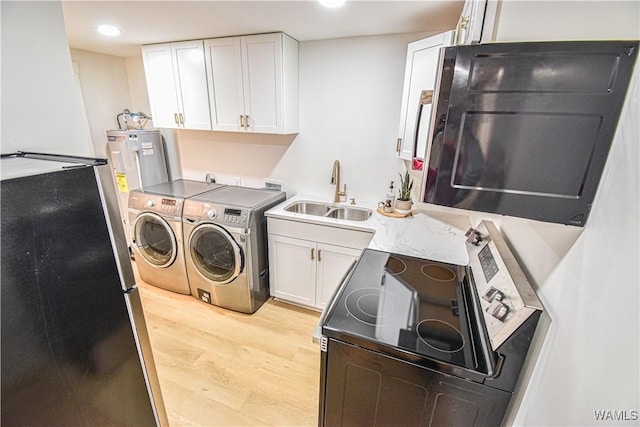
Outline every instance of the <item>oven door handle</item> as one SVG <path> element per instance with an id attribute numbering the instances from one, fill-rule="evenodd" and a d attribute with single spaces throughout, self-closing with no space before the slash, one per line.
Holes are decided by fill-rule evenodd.
<path id="1" fill-rule="evenodd" d="M 313 335 L 313 343 L 319 343 L 322 337 L 322 326 L 324 323 L 328 314 L 333 308 L 337 302 L 337 296 L 341 293 L 342 289 L 346 286 L 349 278 L 353 272 L 356 264 L 359 258 L 358 256 L 352 263 L 342 278 L 339 284 L 333 292 L 328 302 L 324 308 L 320 317 Z"/>

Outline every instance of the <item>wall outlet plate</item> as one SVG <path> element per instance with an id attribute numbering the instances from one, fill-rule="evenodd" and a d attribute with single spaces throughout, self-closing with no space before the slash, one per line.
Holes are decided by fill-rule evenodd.
<path id="1" fill-rule="evenodd" d="M 275 190 L 281 191 L 285 191 L 285 185 L 284 181 L 275 180 L 269 179 L 265 179 L 265 188 Z"/>

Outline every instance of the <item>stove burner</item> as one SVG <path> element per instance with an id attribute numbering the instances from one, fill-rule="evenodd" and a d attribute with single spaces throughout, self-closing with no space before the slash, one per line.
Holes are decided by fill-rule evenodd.
<path id="1" fill-rule="evenodd" d="M 465 344 L 464 337 L 458 329 L 446 322 L 436 319 L 427 319 L 422 321 L 418 324 L 417 331 L 418 336 L 423 343 L 435 350 L 446 353 L 455 353 L 463 349 Z"/>
<path id="2" fill-rule="evenodd" d="M 367 294 L 359 297 L 356 302 L 356 306 L 361 312 L 367 316 L 376 317 L 377 315 L 378 303 L 379 299 L 377 295 L 371 294 Z"/>
<path id="3" fill-rule="evenodd" d="M 421 270 L 424 275 L 432 279 L 439 281 L 450 281 L 456 278 L 456 273 L 450 269 L 446 267 L 434 264 L 427 264 L 422 266 Z"/>
<path id="4" fill-rule="evenodd" d="M 391 320 L 391 322 L 395 317 L 398 298 L 389 293 L 384 293 L 384 311 L 380 316 L 378 312 L 380 301 L 380 293 L 378 289 L 372 288 L 362 288 L 354 290 L 347 295 L 344 303 L 348 313 L 357 320 L 362 323 L 375 326 L 383 326 Z"/>
<path id="5" fill-rule="evenodd" d="M 407 268 L 407 267 L 404 261 L 394 256 L 390 256 L 387 261 L 385 265 L 385 269 L 391 274 L 395 275 L 403 273 Z"/>

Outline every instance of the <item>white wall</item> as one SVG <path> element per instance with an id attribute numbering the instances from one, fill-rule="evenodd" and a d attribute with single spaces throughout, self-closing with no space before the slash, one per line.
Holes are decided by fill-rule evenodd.
<path id="1" fill-rule="evenodd" d="M 600 187 L 586 229 L 558 266 L 547 279 L 539 283 L 539 293 L 552 320 L 551 327 L 530 380 L 530 384 L 515 422 L 519 425 L 604 425 L 595 419 L 594 410 L 626 410 L 629 418 L 631 410 L 640 411 L 640 353 L 639 349 L 640 321 L 638 306 L 640 299 L 640 277 L 638 272 L 640 231 L 638 225 L 640 198 L 639 190 L 640 128 L 638 121 L 640 114 L 640 72 L 636 66 L 636 72 Z M 524 240 L 514 243 L 520 253 L 539 258 L 544 257 L 547 246 L 529 246 Z M 638 425 L 637 417 L 634 421 L 608 423 L 618 425 Z"/>
<path id="2" fill-rule="evenodd" d="M 71 59 L 78 64 L 79 76 L 93 144 L 96 156 L 107 157 L 107 145 L 106 130 L 119 129 L 115 117 L 125 108 L 131 109 L 131 99 L 129 89 L 127 69 L 124 58 L 106 55 L 75 49 L 71 49 Z"/>
<path id="3" fill-rule="evenodd" d="M 638 425 L 638 420 L 596 421 L 593 410 L 627 411 L 626 417 L 631 419 L 631 412 L 640 410 L 639 366 L 640 354 L 640 318 L 638 314 L 640 279 L 638 268 L 640 234 L 638 224 L 640 200 L 639 98 L 640 71 L 637 63 L 636 70 L 605 170 L 587 225 L 580 236 L 570 227 L 561 228 L 529 221 L 504 220 L 502 229 L 523 262 L 539 293 L 551 322 L 547 335 L 538 337 L 533 347 L 541 349 L 535 365 L 528 367 L 526 393 L 517 395 L 516 408 L 520 402 L 519 411 L 509 419 L 516 425 L 544 426 L 551 425 Z M 502 4 L 496 41 L 539 40 L 640 39 L 640 2 L 563 2 L 507 1 Z"/>
<path id="4" fill-rule="evenodd" d="M 375 202 L 382 199 L 391 180 L 399 181 L 397 173 L 405 168 L 403 162 L 396 159 L 395 152 L 407 43 L 425 36 L 416 34 L 338 39 L 300 43 L 300 133 L 294 140 L 266 135 L 247 135 L 217 132 L 177 131 L 184 177 L 202 179 L 207 171 L 214 173 L 219 182 L 233 183 L 233 176 L 241 176 L 243 185 L 261 184 L 261 178 L 267 177 L 285 181 L 288 195 L 300 193 L 319 195 L 332 199 L 334 187 L 329 183 L 334 160 L 340 160 L 342 167 L 342 182 L 347 184 L 348 197 Z"/>
<path id="5" fill-rule="evenodd" d="M 21 150 L 85 156 L 94 156 L 81 103 L 79 88 L 75 81 L 68 45 L 61 3 L 56 1 L 36 2 L 2 1 L 0 5 L 1 9 L 2 59 L 2 107 L 1 152 L 6 153 Z"/>
<path id="6" fill-rule="evenodd" d="M 637 40 L 640 36 L 640 2 L 636 0 L 586 0 L 537 1 L 527 0 L 502 0 L 497 21 L 496 41 L 570 40 L 625 39 Z"/>
<path id="7" fill-rule="evenodd" d="M 130 91 L 131 105 L 130 109 L 133 111 L 141 111 L 147 114 L 151 114 L 147 88 L 144 73 L 144 65 L 141 55 L 134 57 L 129 57 L 125 58 L 129 91 Z"/>

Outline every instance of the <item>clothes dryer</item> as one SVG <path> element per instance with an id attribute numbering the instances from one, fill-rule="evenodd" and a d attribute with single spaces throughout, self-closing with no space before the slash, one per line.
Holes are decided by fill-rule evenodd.
<path id="1" fill-rule="evenodd" d="M 139 275 L 142 280 L 152 285 L 175 292 L 185 294 L 191 294 L 187 279 L 183 246 L 182 212 L 185 200 L 196 195 L 221 189 L 224 185 L 179 179 L 131 191 L 128 204 L 134 255 Z"/>
<path id="2" fill-rule="evenodd" d="M 183 215 L 184 245 L 188 279 L 192 295 L 204 302 L 244 313 L 253 313 L 265 302 L 269 295 L 268 279 L 267 228 L 264 212 L 285 199 L 285 193 L 280 191 L 232 186 L 196 196 L 185 202 Z"/>

